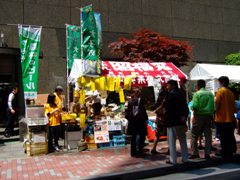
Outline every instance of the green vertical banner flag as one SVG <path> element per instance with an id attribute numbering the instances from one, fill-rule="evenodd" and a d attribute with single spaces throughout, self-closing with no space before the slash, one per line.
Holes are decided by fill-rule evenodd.
<path id="1" fill-rule="evenodd" d="M 81 36 L 80 38 L 81 32 L 81 28 L 79 26 L 71 25 L 66 25 L 67 35 L 67 53 L 68 69 L 72 70 L 71 69 L 75 58 L 76 59 L 80 59 L 81 57 L 81 50 L 80 52 L 81 44 Z"/>
<path id="2" fill-rule="evenodd" d="M 101 14 L 99 13 L 94 12 L 94 15 L 96 22 L 98 33 L 98 47 L 100 50 L 101 52 L 102 48 L 102 34 L 101 19 Z"/>
<path id="3" fill-rule="evenodd" d="M 81 8 L 81 58 L 83 62 L 83 74 L 86 75 L 97 75 L 101 74 L 101 67 L 100 52 L 98 34 L 98 30 L 96 21 L 93 10 L 92 5 L 90 5 L 85 7 Z"/>
<path id="4" fill-rule="evenodd" d="M 22 70 L 22 76 L 24 91 L 24 95 L 25 99 L 36 99 L 37 97 L 38 85 L 38 66 L 40 47 L 40 40 L 42 27 L 18 25 L 19 36 L 20 42 L 21 62 Z"/>
<path id="5" fill-rule="evenodd" d="M 102 65 L 101 67 L 101 62 L 102 46 L 102 34 L 101 19 L 101 14 L 99 13 L 94 12 L 94 15 L 96 22 L 98 34 L 98 57 L 99 61 L 98 64 L 100 69 L 99 72 L 100 72 L 99 74 L 101 73 Z"/>

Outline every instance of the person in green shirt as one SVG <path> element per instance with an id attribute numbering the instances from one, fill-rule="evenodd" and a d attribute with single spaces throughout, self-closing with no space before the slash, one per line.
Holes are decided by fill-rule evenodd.
<path id="1" fill-rule="evenodd" d="M 212 92 L 208 91 L 205 89 L 206 85 L 205 81 L 201 79 L 197 81 L 197 91 L 194 95 L 192 101 L 192 108 L 194 116 L 192 124 L 192 130 L 191 134 L 192 136 L 191 140 L 191 144 L 193 152 L 192 156 L 190 156 L 190 159 L 193 159 L 200 158 L 198 150 L 197 141 L 199 137 L 203 133 L 204 133 L 205 141 L 205 159 L 208 160 L 210 159 L 211 147 L 212 140 L 211 137 L 212 137 L 211 132 L 211 125 L 213 120 L 214 112 L 214 96 Z"/>

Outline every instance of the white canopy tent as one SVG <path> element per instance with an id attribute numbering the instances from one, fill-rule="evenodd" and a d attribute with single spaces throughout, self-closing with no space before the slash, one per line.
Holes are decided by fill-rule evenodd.
<path id="1" fill-rule="evenodd" d="M 240 64 L 239 66 L 235 65 L 225 65 L 207 64 L 196 64 L 194 68 L 191 71 L 189 77 L 190 80 L 200 80 L 198 79 L 211 80 L 217 79 L 221 76 L 227 76 L 231 82 L 240 82 Z"/>

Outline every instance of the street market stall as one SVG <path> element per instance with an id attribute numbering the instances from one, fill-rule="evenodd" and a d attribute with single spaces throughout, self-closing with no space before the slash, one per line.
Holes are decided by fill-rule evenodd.
<path id="1" fill-rule="evenodd" d="M 69 82 L 75 83 L 74 98 L 78 98 L 81 107 L 86 108 L 84 118 L 82 118 L 81 111 L 78 115 L 82 129 L 85 128 L 85 139 L 89 146 L 96 147 L 96 143 L 102 147 L 105 144 L 116 147 L 125 145 L 124 137 L 124 133 L 122 125 L 125 119 L 124 114 L 124 107 L 122 106 L 125 102 L 126 92 L 130 90 L 132 86 L 145 87 L 154 87 L 156 97 L 157 94 L 162 84 L 166 83 L 170 78 L 182 82 L 186 81 L 187 77 L 184 73 L 171 63 L 145 63 L 124 62 L 106 61 L 102 61 L 102 72 L 101 76 L 94 76 L 90 77 L 84 75 L 82 69 L 83 65 L 82 61 L 76 59 L 73 64 L 69 78 Z M 88 99 L 97 97 L 100 93 L 100 100 L 97 100 L 102 104 L 101 113 L 96 116 L 92 115 L 92 112 L 89 112 Z M 120 104 L 106 104 L 106 94 L 102 92 L 114 92 L 119 93 Z M 83 122 L 86 117 L 91 117 L 89 122 L 86 128 Z M 149 119 L 155 119 L 155 114 L 149 112 Z M 97 92 L 97 94 L 93 94 Z"/>

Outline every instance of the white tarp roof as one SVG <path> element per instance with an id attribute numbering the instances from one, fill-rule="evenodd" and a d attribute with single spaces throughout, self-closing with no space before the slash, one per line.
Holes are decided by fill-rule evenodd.
<path id="1" fill-rule="evenodd" d="M 68 82 L 76 82 L 77 78 L 78 78 L 83 75 L 82 70 L 82 61 L 78 60 L 74 60 L 73 64 L 72 69 L 68 78 Z"/>
<path id="2" fill-rule="evenodd" d="M 221 76 L 227 76 L 231 82 L 240 82 L 240 65 L 225 65 L 207 64 L 196 64 L 194 68 L 191 71 L 189 76 L 190 80 L 197 80 L 202 79 L 206 80 L 213 79 L 217 79 Z"/>

